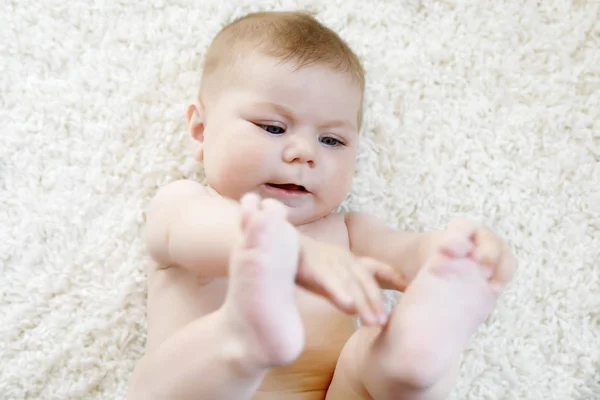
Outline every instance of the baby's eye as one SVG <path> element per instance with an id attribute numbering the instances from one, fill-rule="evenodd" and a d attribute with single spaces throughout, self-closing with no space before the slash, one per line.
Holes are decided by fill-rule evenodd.
<path id="1" fill-rule="evenodd" d="M 277 135 L 285 133 L 285 129 L 279 126 L 273 125 L 263 124 L 259 124 L 256 126 L 258 126 L 262 129 L 271 134 Z"/>
<path id="2" fill-rule="evenodd" d="M 343 143 L 339 140 L 333 137 L 324 137 L 320 139 L 320 142 L 326 145 L 327 146 L 331 146 L 333 147 L 343 145 Z"/>

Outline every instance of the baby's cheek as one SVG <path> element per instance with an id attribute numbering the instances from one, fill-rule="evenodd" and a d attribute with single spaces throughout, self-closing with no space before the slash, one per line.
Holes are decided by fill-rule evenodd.
<path id="1" fill-rule="evenodd" d="M 238 143 L 229 153 L 224 156 L 228 157 L 222 161 L 224 167 L 221 171 L 221 179 L 228 181 L 232 191 L 235 191 L 237 195 L 242 195 L 248 191 L 254 190 L 256 186 L 262 184 L 267 177 L 265 171 L 268 167 L 268 160 L 266 160 L 265 151 L 257 146 L 244 143 Z"/>
<path id="2" fill-rule="evenodd" d="M 338 163 L 335 174 L 337 178 L 339 190 L 346 192 L 350 190 L 350 188 L 354 174 L 355 162 L 350 158 L 345 158 Z"/>
<path id="3" fill-rule="evenodd" d="M 268 149 L 260 147 L 256 144 L 248 143 L 240 143 L 235 150 L 235 154 L 231 154 L 231 162 L 235 164 L 235 168 L 250 176 L 265 168 L 268 164 L 267 153 Z"/>
<path id="4" fill-rule="evenodd" d="M 348 168 L 344 165 L 338 165 L 331 169 L 331 173 L 327 177 L 322 179 L 329 184 L 327 184 L 328 197 L 327 201 L 332 203 L 331 206 L 335 208 L 345 199 L 351 187 L 353 172 L 352 168 Z"/>

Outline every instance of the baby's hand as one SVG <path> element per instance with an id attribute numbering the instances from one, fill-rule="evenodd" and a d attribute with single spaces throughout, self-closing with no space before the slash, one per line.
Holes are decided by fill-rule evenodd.
<path id="1" fill-rule="evenodd" d="M 296 281 L 298 285 L 329 300 L 342 311 L 351 314 L 358 314 L 365 325 L 385 324 L 387 318 L 383 299 L 379 284 L 387 284 L 399 290 L 404 290 L 406 284 L 390 266 L 368 258 L 359 258 L 346 249 L 303 237 Z"/>
<path id="2" fill-rule="evenodd" d="M 469 256 L 480 264 L 489 281 L 491 288 L 498 292 L 501 291 L 514 275 L 517 265 L 516 260 L 507 244 L 495 233 L 490 229 L 484 226 L 466 220 L 458 219 L 450 222 L 447 228 L 442 234 L 445 238 L 449 235 L 466 239 L 475 246 Z M 456 248 L 456 254 L 448 254 L 452 256 L 461 253 L 461 249 Z M 461 240 L 457 240 L 456 244 L 460 247 Z M 438 240 L 443 239 L 438 236 Z"/>

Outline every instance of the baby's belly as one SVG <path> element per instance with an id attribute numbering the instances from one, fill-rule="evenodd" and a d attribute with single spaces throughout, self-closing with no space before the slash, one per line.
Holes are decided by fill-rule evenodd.
<path id="1" fill-rule="evenodd" d="M 298 399 L 309 400 L 324 399 L 334 373 L 337 359 L 334 357 L 320 358 L 315 355 L 310 355 L 310 352 L 305 352 L 295 363 L 287 367 L 273 369 L 268 373 L 254 399 L 257 400 L 280 399 Z"/>
<path id="2" fill-rule="evenodd" d="M 305 349 L 299 358 L 290 366 L 272 369 L 265 378 L 255 398 L 257 400 L 282 399 L 323 400 L 333 377 L 339 356 L 343 347 L 355 330 L 355 323 L 353 319 L 339 312 L 321 299 L 303 292 L 299 294 L 298 298 L 305 329 Z"/>
<path id="3" fill-rule="evenodd" d="M 292 393 L 273 393 L 257 392 L 251 400 L 325 400 L 327 394 L 327 390 L 320 390 L 318 391 L 308 391 Z"/>

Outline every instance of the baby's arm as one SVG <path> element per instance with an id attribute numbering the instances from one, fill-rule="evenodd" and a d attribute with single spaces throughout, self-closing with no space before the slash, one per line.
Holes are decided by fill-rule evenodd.
<path id="1" fill-rule="evenodd" d="M 435 236 L 440 234 L 438 232 L 418 233 L 399 231 L 392 229 L 379 219 L 371 215 L 364 213 L 352 212 L 345 215 L 345 219 L 349 235 L 351 252 L 359 256 L 373 258 L 389 265 L 405 277 L 407 283 L 412 281 L 428 257 L 429 246 Z"/>
<path id="2" fill-rule="evenodd" d="M 467 235 L 475 245 L 475 250 L 470 256 L 476 261 L 488 266 L 493 267 L 494 273 L 492 281 L 497 285 L 499 291 L 512 277 L 516 269 L 516 262 L 511 250 L 503 240 L 490 229 L 482 225 L 462 219 L 455 219 L 449 222 L 445 230 L 416 233 L 398 231 L 391 228 L 374 216 L 363 213 L 348 213 L 345 218 L 349 236 L 351 251 L 356 255 L 375 259 L 387 264 L 403 275 L 408 284 L 413 280 L 431 256 L 436 253 L 441 243 L 444 243 L 448 236 Z"/>
<path id="3" fill-rule="evenodd" d="M 225 276 L 227 272 L 227 263 L 232 249 L 242 233 L 239 227 L 240 213 L 239 205 L 234 201 L 211 195 L 205 187 L 193 181 L 181 180 L 170 184 L 160 190 L 150 204 L 145 229 L 145 237 L 150 255 L 159 264 L 159 268 L 178 267 L 194 270 L 202 275 L 213 276 Z"/>
<path id="4" fill-rule="evenodd" d="M 160 190 L 149 207 L 145 232 L 149 253 L 162 268 L 184 268 L 205 276 L 227 276 L 229 258 L 233 248 L 242 236 L 240 221 L 241 215 L 240 206 L 237 202 L 212 195 L 202 186 L 196 182 L 181 180 L 173 183 Z M 355 313 L 365 315 L 371 311 L 371 306 L 381 302 L 377 291 L 378 283 L 398 287 L 397 278 L 389 266 L 381 264 L 373 264 L 369 272 L 353 275 L 354 281 L 348 279 L 348 269 L 362 270 L 361 262 L 350 252 L 341 248 L 318 242 L 300 234 L 298 261 L 299 262 L 296 283 L 303 288 L 325 297 L 344 312 Z M 364 293 L 356 293 L 356 284 L 359 280 Z M 367 299 L 357 304 L 351 303 L 356 299 Z"/>

